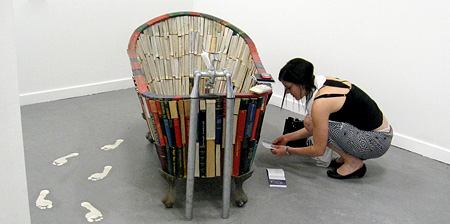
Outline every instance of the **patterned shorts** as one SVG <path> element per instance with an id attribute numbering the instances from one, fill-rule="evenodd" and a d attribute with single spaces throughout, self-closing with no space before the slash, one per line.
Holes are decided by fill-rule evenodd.
<path id="1" fill-rule="evenodd" d="M 365 131 L 361 130 L 350 124 L 343 122 L 329 121 L 329 132 L 328 143 L 334 146 L 341 151 L 358 158 L 364 160 L 366 159 L 377 158 L 385 154 L 390 147 L 393 135 L 393 131 L 391 127 L 389 132 L 369 131 Z"/>

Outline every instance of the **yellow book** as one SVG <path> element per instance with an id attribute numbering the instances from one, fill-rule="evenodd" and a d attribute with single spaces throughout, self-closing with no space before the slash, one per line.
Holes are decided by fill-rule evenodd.
<path id="1" fill-rule="evenodd" d="M 210 100 L 206 100 L 206 177 L 214 177 L 215 175 L 215 157 L 216 159 L 215 152 L 215 138 L 216 126 L 215 128 L 216 116 L 215 118 L 216 112 L 215 108 L 216 104 L 216 100 L 212 99 Z"/>
<path id="2" fill-rule="evenodd" d="M 240 103 L 241 99 L 240 98 L 236 98 L 235 101 L 234 109 L 233 124 L 233 144 L 235 144 L 236 135 L 237 125 L 237 121 L 239 113 Z"/>

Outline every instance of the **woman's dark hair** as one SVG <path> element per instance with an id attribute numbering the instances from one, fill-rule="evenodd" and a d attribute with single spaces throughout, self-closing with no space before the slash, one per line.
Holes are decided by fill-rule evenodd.
<path id="1" fill-rule="evenodd" d="M 314 67 L 312 63 L 301 58 L 294 58 L 287 63 L 280 71 L 278 78 L 281 81 L 285 81 L 290 82 L 296 85 L 302 85 L 307 92 L 306 99 L 306 103 L 308 103 L 316 89 L 314 82 L 315 81 L 315 77 L 313 73 Z M 285 90 L 281 107 L 283 106 L 285 98 L 286 92 Z"/>

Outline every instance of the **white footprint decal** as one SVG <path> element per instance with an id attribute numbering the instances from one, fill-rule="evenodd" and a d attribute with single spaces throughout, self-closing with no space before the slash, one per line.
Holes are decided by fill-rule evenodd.
<path id="1" fill-rule="evenodd" d="M 45 199 L 45 198 L 49 193 L 49 191 L 47 190 L 42 190 L 39 195 L 39 196 L 36 201 L 36 206 L 41 209 L 53 208 L 52 207 L 52 201 L 48 200 Z"/>
<path id="2" fill-rule="evenodd" d="M 103 218 L 101 212 L 94 207 L 88 202 L 82 202 L 81 205 L 82 206 L 89 210 L 90 212 L 85 215 L 87 221 L 92 222 L 98 222 L 102 220 Z"/>
<path id="3" fill-rule="evenodd" d="M 110 165 L 106 166 L 105 165 L 103 172 L 101 173 L 96 173 L 92 174 L 89 178 L 88 176 L 88 180 L 95 181 L 101 180 L 102 179 L 106 177 L 111 169 L 112 169 L 112 166 L 108 166 Z"/>
<path id="4" fill-rule="evenodd" d="M 55 160 L 54 160 L 52 164 L 56 166 L 60 166 L 66 163 L 67 163 L 67 159 L 73 157 L 75 157 L 79 155 L 79 153 L 72 153 L 68 155 L 57 159 Z"/>
<path id="5" fill-rule="evenodd" d="M 104 150 L 105 150 L 105 151 L 114 149 L 118 147 L 124 140 L 123 139 L 119 139 L 112 145 L 106 145 L 100 148 Z"/>

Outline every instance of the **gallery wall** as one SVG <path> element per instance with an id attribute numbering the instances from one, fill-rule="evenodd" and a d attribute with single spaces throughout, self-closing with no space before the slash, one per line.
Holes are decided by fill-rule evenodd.
<path id="1" fill-rule="evenodd" d="M 394 130 L 394 145 L 407 149 L 434 159 L 450 163 L 450 140 L 447 136 L 450 132 L 450 102 L 450 95 L 448 89 L 450 82 L 450 21 L 448 17 L 450 2 L 444 1 L 403 1 L 399 0 L 367 1 L 343 0 L 339 1 L 329 0 L 308 1 L 304 0 L 292 1 L 288 0 L 274 1 L 263 0 L 259 1 L 254 0 L 246 1 L 231 0 L 219 5 L 216 1 L 194 0 L 194 10 L 211 14 L 228 21 L 245 31 L 255 43 L 266 70 L 277 79 L 280 68 L 289 60 L 296 57 L 304 58 L 315 64 L 315 74 L 333 76 L 352 81 L 372 96 L 378 103 Z M 280 106 L 284 88 L 278 81 L 274 86 L 274 94 L 270 103 Z M 298 108 L 298 103 L 291 101 L 286 108 L 304 114 L 304 110 Z"/>
<path id="2" fill-rule="evenodd" d="M 138 27 L 152 18 L 171 12 L 192 10 L 193 1 L 174 0 L 158 1 L 139 0 L 119 1 L 97 0 L 58 1 L 54 0 L 36 1 L 14 0 L 14 7 L 17 47 L 20 96 L 22 105 L 55 100 L 108 91 L 115 89 L 131 88 L 134 84 L 131 80 L 132 75 L 126 50 L 132 33 Z"/>
<path id="3" fill-rule="evenodd" d="M 30 218 L 28 202 L 27 186 L 25 170 L 25 163 L 20 111 L 16 53 L 14 37 L 14 30 L 12 4 L 12 0 L 0 1 L 0 59 L 0 107 L 0 140 L 1 144 L 0 167 L 0 197 L 3 203 L 0 203 L 0 223 L 21 223 L 25 224 L 30 223 Z"/>

